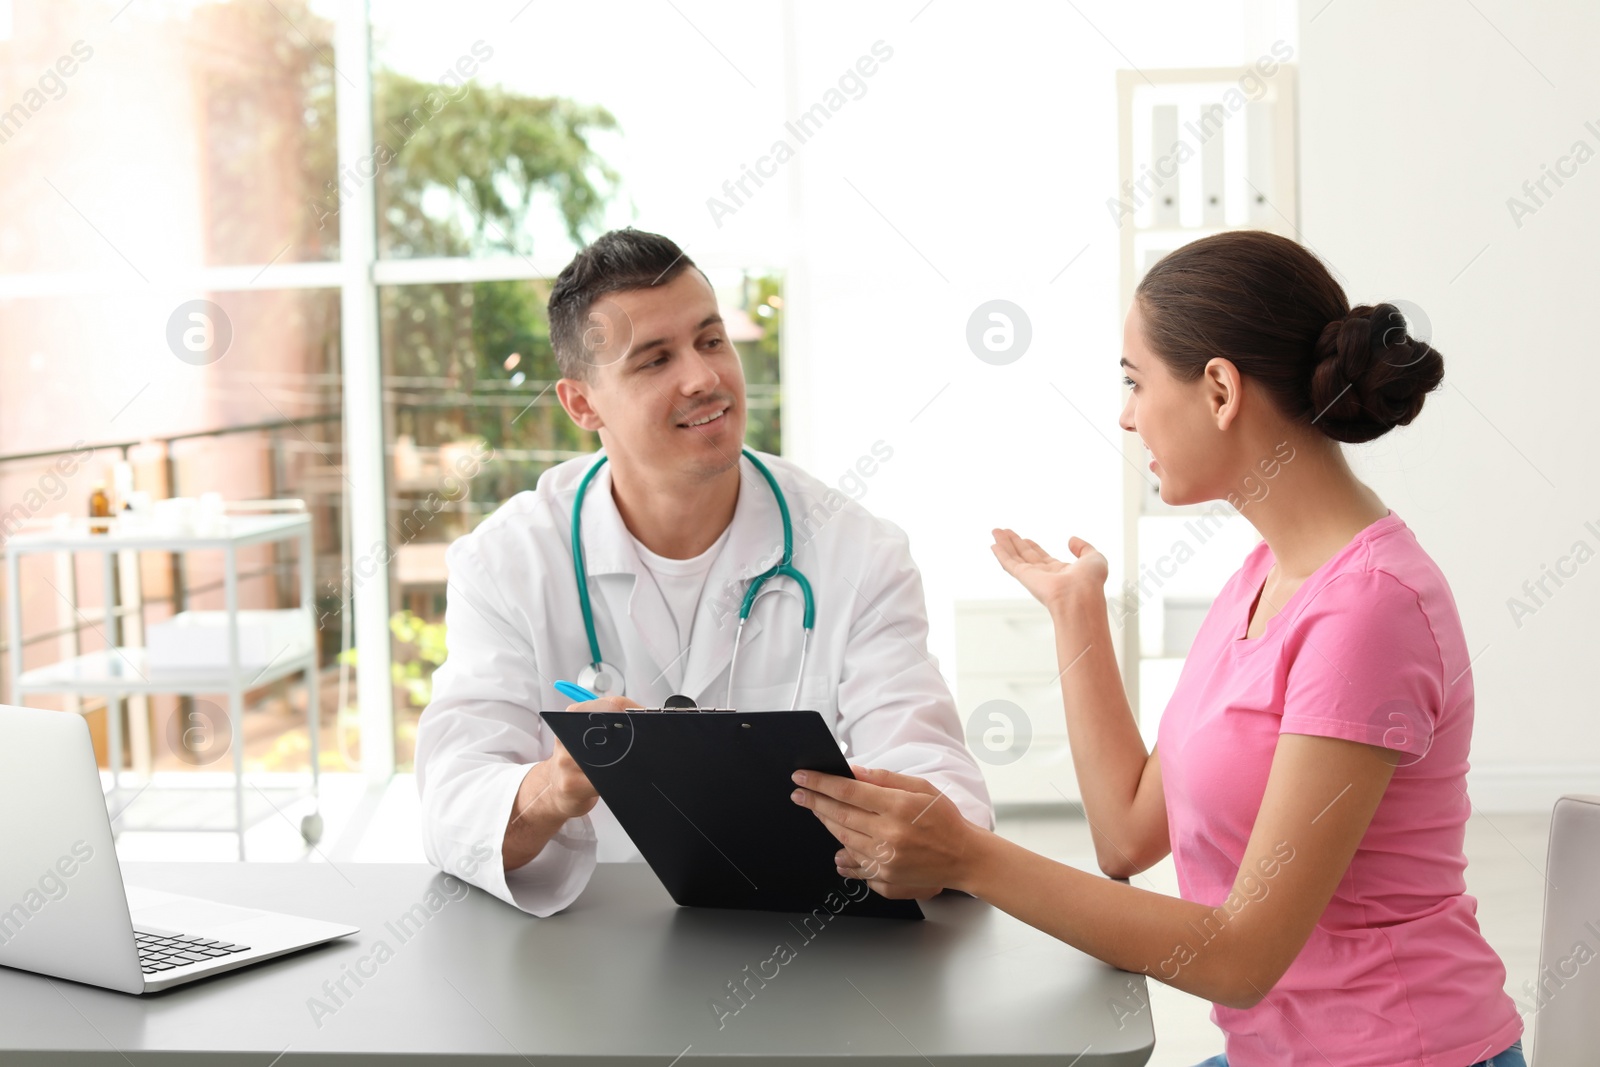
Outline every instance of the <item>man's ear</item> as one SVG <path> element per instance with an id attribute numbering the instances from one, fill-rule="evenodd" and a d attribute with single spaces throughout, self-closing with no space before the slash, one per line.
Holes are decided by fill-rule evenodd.
<path id="1" fill-rule="evenodd" d="M 1210 360 L 1204 368 L 1202 377 L 1208 408 L 1219 430 L 1226 430 L 1239 413 L 1242 406 L 1242 377 L 1231 360 L 1218 357 Z"/>
<path id="2" fill-rule="evenodd" d="M 592 387 L 591 383 L 569 378 L 562 378 L 557 382 L 555 387 L 559 402 L 575 424 L 584 430 L 597 431 L 604 427 L 603 420 L 590 402 L 589 391 Z"/>

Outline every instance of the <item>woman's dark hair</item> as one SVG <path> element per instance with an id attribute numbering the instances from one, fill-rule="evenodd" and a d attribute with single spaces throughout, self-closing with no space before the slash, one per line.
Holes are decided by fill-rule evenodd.
<path id="1" fill-rule="evenodd" d="M 1308 423 L 1338 441 L 1356 443 L 1373 440 L 1396 426 L 1409 424 L 1420 412 L 1426 395 L 1443 382 L 1442 356 L 1428 344 L 1409 336 L 1405 318 L 1393 304 L 1349 306 L 1343 289 L 1318 258 L 1294 241 L 1265 231 L 1238 230 L 1199 239 L 1172 252 L 1151 267 L 1138 286 L 1135 296 L 1148 344 L 1180 381 L 1195 381 L 1211 358 L 1228 358 L 1243 376 L 1262 384 L 1288 416 Z"/>

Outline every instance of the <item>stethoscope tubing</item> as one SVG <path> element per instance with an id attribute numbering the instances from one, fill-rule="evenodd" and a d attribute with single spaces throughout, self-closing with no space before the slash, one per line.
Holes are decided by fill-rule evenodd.
<path id="1" fill-rule="evenodd" d="M 766 482 L 779 508 L 783 537 L 783 554 L 777 564 L 752 578 L 741 604 L 729 670 L 726 706 L 732 707 L 732 694 L 742 634 L 755 603 L 770 578 L 786 577 L 794 581 L 801 591 L 803 637 L 801 657 L 790 708 L 797 707 L 815 621 L 815 601 L 812 587 L 803 573 L 793 565 L 793 525 L 785 497 L 775 478 L 765 464 L 748 449 L 742 449 L 742 455 L 749 460 Z M 578 486 L 571 513 L 571 542 L 578 595 L 593 672 L 598 679 L 605 670 L 616 671 L 604 664 L 596 631 L 581 536 L 581 510 L 590 483 L 609 458 L 602 455 L 585 473 Z M 614 694 L 622 694 L 624 688 L 619 674 Z"/>

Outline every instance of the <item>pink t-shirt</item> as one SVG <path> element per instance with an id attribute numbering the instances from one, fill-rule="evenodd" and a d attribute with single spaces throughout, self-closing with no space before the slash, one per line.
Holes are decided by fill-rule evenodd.
<path id="1" fill-rule="evenodd" d="M 1157 743 L 1176 872 L 1183 897 L 1215 908 L 1232 890 L 1263 795 L 1280 732 L 1340 738 L 1399 750 L 1401 761 L 1343 878 L 1301 953 L 1262 1003 L 1247 1011 L 1215 1006 L 1211 1017 L 1225 1032 L 1230 1067 L 1465 1067 L 1500 1052 L 1520 1036 L 1523 1024 L 1504 986 L 1506 970 L 1476 925 L 1476 899 L 1465 894 L 1463 840 L 1470 807 L 1465 790 L 1475 700 L 1468 653 L 1454 600 L 1444 576 L 1393 511 L 1364 530 L 1303 583 L 1256 639 L 1245 639 L 1249 612 L 1275 559 L 1263 541 L 1219 594 L 1200 629 L 1160 725 Z"/>

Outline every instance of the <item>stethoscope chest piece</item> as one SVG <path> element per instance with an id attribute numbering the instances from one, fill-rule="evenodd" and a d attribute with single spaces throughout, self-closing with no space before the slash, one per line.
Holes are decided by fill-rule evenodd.
<path id="1" fill-rule="evenodd" d="M 624 695 L 625 685 L 622 674 L 614 667 L 601 660 L 596 664 L 592 664 L 584 667 L 578 674 L 578 682 L 583 687 L 602 697 Z"/>

